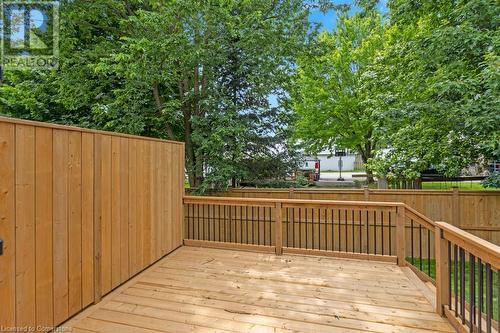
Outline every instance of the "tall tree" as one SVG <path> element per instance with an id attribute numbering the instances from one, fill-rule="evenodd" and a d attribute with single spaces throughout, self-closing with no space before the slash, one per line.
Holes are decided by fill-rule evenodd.
<path id="1" fill-rule="evenodd" d="M 370 85 L 370 79 L 373 73 L 372 68 L 384 45 L 384 29 L 381 15 L 375 11 L 373 1 L 368 1 L 365 10 L 350 17 L 346 11 L 340 11 L 336 30 L 332 33 L 324 32 L 310 47 L 310 51 L 300 58 L 298 64 L 299 68 L 292 96 L 292 103 L 299 117 L 295 127 L 297 136 L 313 151 L 331 149 L 335 146 L 358 151 L 365 163 L 373 156 L 380 143 L 380 124 L 379 105 L 370 97 L 377 85 Z M 373 181 L 372 172 L 368 169 L 369 181 Z"/>
<path id="2" fill-rule="evenodd" d="M 463 168 L 473 163 L 500 157 L 500 113 L 497 108 L 500 103 L 500 88 L 499 24 L 500 8 L 496 1 L 486 0 L 454 1 L 423 1 L 415 2 L 395 0 L 389 2 L 390 16 L 389 44 L 380 63 L 384 79 L 391 84 L 383 86 L 394 100 L 385 114 L 390 116 L 385 123 L 391 126 L 386 136 L 390 149 L 370 163 L 382 173 L 387 173 L 392 177 L 416 178 L 422 170 L 432 167 L 450 176 L 458 175 Z"/>

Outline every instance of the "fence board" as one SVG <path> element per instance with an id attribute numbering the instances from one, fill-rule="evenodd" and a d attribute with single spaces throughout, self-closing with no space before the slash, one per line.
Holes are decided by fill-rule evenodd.
<path id="1" fill-rule="evenodd" d="M 35 149 L 36 157 L 36 167 L 35 180 L 36 196 L 35 200 L 36 204 L 36 226 L 35 230 L 36 240 L 36 263 L 44 262 L 44 265 L 36 265 L 36 319 L 38 324 L 45 327 L 51 327 L 53 324 L 53 264 L 52 260 L 45 260 L 53 257 L 53 231 L 52 201 L 53 195 L 52 184 L 52 164 L 53 160 L 52 149 L 52 129 L 46 128 L 36 128 L 36 145 Z"/>
<path id="2" fill-rule="evenodd" d="M 433 220 L 447 222 L 495 244 L 500 244 L 500 203 L 500 191 L 484 191 L 456 190 L 456 197 L 453 190 L 400 190 L 326 189 L 317 190 L 313 189 L 235 189 L 228 192 L 216 194 L 220 196 L 252 198 L 294 199 L 362 201 L 363 200 L 385 202 L 403 202 Z M 458 209 L 453 209 L 454 205 Z"/>
<path id="3" fill-rule="evenodd" d="M 35 330 L 39 327 L 50 327 L 60 324 L 92 303 L 100 301 L 101 297 L 182 244 L 182 236 L 174 232 L 181 229 L 181 216 L 172 213 L 182 211 L 183 179 L 183 145 L 178 143 L 27 121 L 0 117 L 0 237 L 4 242 L 4 253 L 0 257 L 0 326 Z M 174 157 L 169 151 L 178 151 Z"/>
<path id="4" fill-rule="evenodd" d="M 2 256 L 0 256 L 0 284 L 0 300 L 2 300 L 2 311 L 0 311 L 0 326 L 11 327 L 15 325 L 15 295 L 16 290 L 15 271 L 15 221 L 15 162 L 15 125 L 7 123 L 0 123 L 0 237 L 4 242 L 4 251 Z"/>

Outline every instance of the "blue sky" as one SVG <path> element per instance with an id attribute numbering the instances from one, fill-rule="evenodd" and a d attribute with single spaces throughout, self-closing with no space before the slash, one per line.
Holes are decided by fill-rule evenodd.
<path id="1" fill-rule="evenodd" d="M 321 13 L 320 11 L 316 11 L 311 14 L 310 19 L 311 22 L 319 23 L 323 24 L 321 30 L 334 31 L 336 24 L 336 15 L 334 11 L 330 11 L 326 13 Z M 333 2 L 336 4 L 347 4 L 351 5 L 351 9 L 349 14 L 353 14 L 360 9 L 355 6 L 355 0 L 334 0 Z M 385 12 L 387 11 L 386 3 L 387 5 L 387 0 L 381 0 L 378 6 L 380 11 Z"/>

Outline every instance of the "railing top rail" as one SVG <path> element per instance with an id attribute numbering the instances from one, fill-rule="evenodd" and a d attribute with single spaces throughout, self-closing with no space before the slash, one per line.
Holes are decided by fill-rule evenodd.
<path id="1" fill-rule="evenodd" d="M 49 123 L 27 120 L 8 117 L 0 116 L 0 122 L 7 123 L 22 125 L 32 126 L 63 130 L 104 135 L 134 139 L 149 141 L 153 141 L 165 143 L 169 143 L 181 145 L 184 145 L 184 142 L 174 141 L 135 135 L 126 134 L 122 133 L 105 131 L 64 125 Z"/>
<path id="2" fill-rule="evenodd" d="M 198 203 L 213 204 L 236 205 L 248 205 L 274 207 L 276 203 L 281 203 L 283 207 L 293 207 L 306 206 L 310 207 L 325 206 L 337 206 L 363 208 L 393 208 L 406 206 L 402 203 L 392 202 L 379 202 L 357 201 L 345 201 L 323 200 L 286 199 L 254 198 L 214 197 L 192 196 L 184 196 L 184 203 Z"/>
<path id="3" fill-rule="evenodd" d="M 464 249 L 466 251 L 472 254 L 495 267 L 496 268 L 500 268 L 500 247 L 496 245 L 469 233 L 459 228 L 444 222 L 435 222 L 443 232 L 443 238 L 450 241 Z"/>
<path id="4" fill-rule="evenodd" d="M 416 220 L 416 222 L 421 224 L 426 228 L 432 231 L 434 231 L 436 224 L 433 220 L 422 214 L 408 205 L 405 205 L 405 208 L 406 216 L 414 220 Z"/>

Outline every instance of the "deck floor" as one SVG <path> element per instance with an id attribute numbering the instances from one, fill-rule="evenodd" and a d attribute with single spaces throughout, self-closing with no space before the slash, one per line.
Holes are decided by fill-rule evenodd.
<path id="1" fill-rule="evenodd" d="M 395 264 L 345 259 L 263 254 L 237 251 L 182 247 L 107 297 L 99 304 L 85 311 L 64 325 L 72 328 L 72 332 L 137 333 L 167 332 L 171 333 L 192 332 L 313 332 L 317 333 L 326 332 L 454 332 L 451 326 L 434 312 L 433 308 L 416 283 Z"/>

